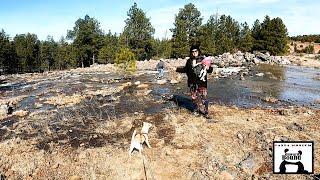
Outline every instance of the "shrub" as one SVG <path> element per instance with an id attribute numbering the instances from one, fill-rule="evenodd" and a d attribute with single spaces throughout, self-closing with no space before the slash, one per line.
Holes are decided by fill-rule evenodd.
<path id="1" fill-rule="evenodd" d="M 121 48 L 117 54 L 116 55 L 115 63 L 118 67 L 126 72 L 132 72 L 136 71 L 136 59 L 134 54 L 130 49 L 126 48 Z"/>

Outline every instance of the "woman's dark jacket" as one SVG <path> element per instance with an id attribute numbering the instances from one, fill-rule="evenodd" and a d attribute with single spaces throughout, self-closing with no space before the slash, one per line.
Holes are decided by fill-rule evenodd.
<path id="1" fill-rule="evenodd" d="M 198 85 L 198 87 L 203 87 L 207 88 L 207 74 L 205 77 L 205 81 L 200 80 L 200 76 L 199 78 L 196 74 L 196 70 L 197 66 L 193 68 L 192 64 L 194 59 L 196 59 L 196 63 L 200 63 L 204 58 L 201 56 L 199 56 L 195 58 L 189 58 L 187 61 L 185 66 L 183 67 L 178 67 L 176 70 L 176 72 L 185 73 L 187 74 L 188 80 L 188 87 L 190 87 L 192 85 Z M 212 69 L 211 65 L 207 71 L 207 73 L 212 73 L 213 71 L 213 67 Z M 199 66 L 203 66 L 201 65 L 197 65 Z"/>

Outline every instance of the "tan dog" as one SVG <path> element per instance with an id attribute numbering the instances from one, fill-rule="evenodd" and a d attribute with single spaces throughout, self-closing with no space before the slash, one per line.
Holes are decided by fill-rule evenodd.
<path id="1" fill-rule="evenodd" d="M 143 148 L 142 146 L 144 142 L 145 142 L 148 147 L 151 148 L 151 147 L 148 140 L 148 133 L 149 129 L 152 125 L 152 124 L 145 122 L 143 122 L 143 126 L 140 132 L 137 133 L 137 130 L 134 130 L 131 141 L 129 152 L 129 156 L 131 157 L 131 154 L 134 149 L 137 149 L 141 155 L 141 153 Z"/>

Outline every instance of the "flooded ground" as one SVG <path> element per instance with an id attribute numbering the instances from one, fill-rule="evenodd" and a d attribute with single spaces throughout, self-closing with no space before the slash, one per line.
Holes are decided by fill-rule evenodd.
<path id="1" fill-rule="evenodd" d="M 208 98 L 211 104 L 228 105 L 234 105 L 245 108 L 260 107 L 266 108 L 271 107 L 304 106 L 314 108 L 320 108 L 320 104 L 316 101 L 320 99 L 320 81 L 314 78 L 320 75 L 320 69 L 292 66 L 281 66 L 265 64 L 262 64 L 253 68 L 249 72 L 249 74 L 242 79 L 240 79 L 239 75 L 222 78 L 209 77 L 208 84 Z M 181 83 L 169 85 L 157 85 L 154 79 L 155 75 L 142 75 L 139 80 L 145 81 L 151 83 L 154 97 L 157 99 L 163 95 L 170 94 L 178 95 L 188 98 L 189 92 L 186 82 L 186 76 Z M 268 102 L 265 98 L 275 98 L 277 102 Z M 263 73 L 263 76 L 257 76 L 258 73 Z"/>
<path id="2" fill-rule="evenodd" d="M 0 90 L 1 98 L 12 98 L 18 96 L 23 96 L 16 110 L 22 109 L 31 112 L 38 110 L 47 110 L 54 109 L 55 105 L 44 103 L 47 98 L 56 96 L 60 94 L 67 96 L 75 94 L 85 94 L 86 91 L 97 91 L 103 89 L 111 89 L 117 87 L 122 83 L 139 81 L 148 85 L 151 92 L 151 97 L 138 97 L 137 94 L 139 89 L 134 85 L 118 93 L 119 101 L 115 101 L 112 107 L 115 114 L 140 112 L 153 113 L 161 111 L 163 108 L 172 107 L 172 104 L 163 101 L 162 96 L 171 94 L 185 97 L 189 97 L 189 91 L 186 84 L 186 75 L 179 84 L 172 84 L 168 83 L 160 85 L 156 83 L 156 74 L 152 73 L 147 73 L 127 79 L 116 74 L 108 73 L 65 74 L 61 77 L 57 76 L 52 76 L 48 79 L 35 80 L 27 82 L 15 80 L 9 83 L 4 83 L 0 85 Z M 237 76 L 232 76 L 224 78 L 219 78 L 209 77 L 208 86 L 208 98 L 211 104 L 228 105 L 235 105 L 241 107 L 248 108 L 260 106 L 265 108 L 269 107 L 298 106 L 305 106 L 315 108 L 320 108 L 320 104 L 316 101 L 320 99 L 320 81 L 315 78 L 320 74 L 319 69 L 293 66 L 282 66 L 262 64 L 251 69 L 248 75 L 241 79 Z M 268 102 L 265 99 L 270 97 L 275 98 L 277 102 Z M 263 76 L 257 76 L 258 73 L 263 73 Z"/>
<path id="3" fill-rule="evenodd" d="M 313 79 L 320 73 L 319 69 L 299 67 L 295 66 L 284 66 L 284 67 L 273 65 L 262 64 L 250 70 L 249 76 L 243 77 L 246 79 L 241 81 L 237 75 L 237 77 L 214 80 L 210 80 L 209 87 L 209 98 L 213 103 L 226 104 L 232 104 L 246 108 L 259 106 L 266 107 L 278 107 L 290 105 L 297 106 L 306 106 L 316 108 L 320 108 L 320 104 L 316 104 L 316 100 L 320 99 L 320 81 Z M 272 97 L 280 100 L 276 103 L 268 102 L 264 101 L 266 97 Z M 264 73 L 261 77 L 255 74 Z"/>

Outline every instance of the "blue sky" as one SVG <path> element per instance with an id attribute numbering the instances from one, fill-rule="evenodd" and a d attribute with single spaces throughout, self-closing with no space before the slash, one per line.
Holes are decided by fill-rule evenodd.
<path id="1" fill-rule="evenodd" d="M 40 40 L 45 40 L 48 35 L 53 36 L 55 40 L 59 40 L 61 36 L 65 36 L 68 30 L 72 29 L 77 18 L 83 18 L 86 14 L 97 19 L 100 23 L 102 29 L 107 33 L 109 29 L 113 32 L 120 33 L 125 25 L 124 21 L 127 17 L 127 12 L 134 2 L 138 3 L 138 7 L 145 11 L 156 31 L 155 38 L 171 37 L 169 29 L 173 27 L 174 17 L 185 4 L 189 3 L 193 3 L 201 13 L 204 24 L 209 17 L 215 13 L 230 15 L 240 23 L 246 22 L 251 26 L 256 19 L 263 21 L 265 15 L 269 15 L 271 18 L 280 17 L 284 22 L 287 27 L 290 36 L 294 35 L 311 34 L 320 34 L 320 20 L 319 15 L 320 5 L 320 1 L 316 0 L 197 0 L 193 1 L 171 0 L 159 0 L 155 1 L 141 0 L 119 0 L 115 1 L 99 0 L 1 0 L 0 9 L 0 29 L 4 29 L 6 33 L 13 37 L 17 34 L 27 33 L 28 32 L 37 34 Z"/>

